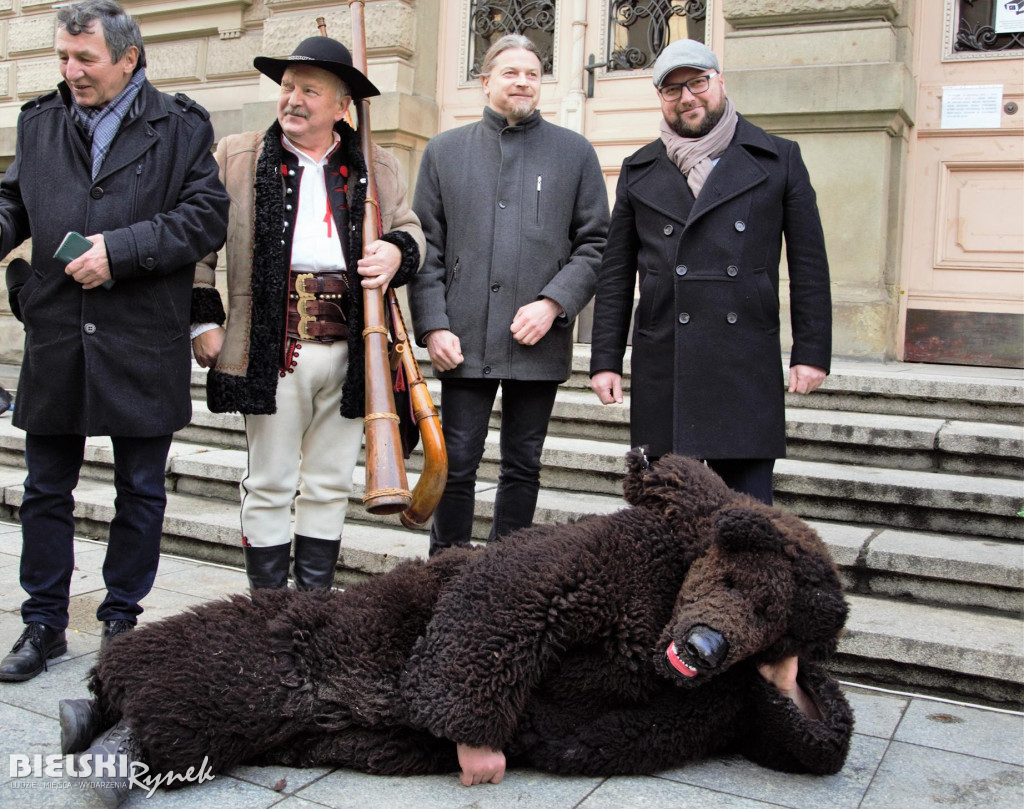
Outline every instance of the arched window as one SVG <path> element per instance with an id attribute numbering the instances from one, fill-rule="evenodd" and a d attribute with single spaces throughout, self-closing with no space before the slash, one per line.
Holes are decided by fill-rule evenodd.
<path id="1" fill-rule="evenodd" d="M 468 79 L 478 78 L 483 56 L 494 41 L 507 34 L 520 34 L 529 38 L 537 47 L 542 57 L 543 74 L 551 74 L 553 68 L 554 36 L 557 11 L 557 0 L 472 0 L 470 8 L 470 53 L 468 63 Z"/>
<path id="2" fill-rule="evenodd" d="M 607 61 L 607 71 L 645 69 L 651 67 L 658 54 L 670 42 L 685 38 L 705 41 L 707 0 L 680 0 L 676 3 L 669 0 L 611 0 L 609 11 L 609 35 Z"/>

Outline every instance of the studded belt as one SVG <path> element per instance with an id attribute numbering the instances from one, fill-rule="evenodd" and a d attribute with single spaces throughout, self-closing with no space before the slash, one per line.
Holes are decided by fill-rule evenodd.
<path id="1" fill-rule="evenodd" d="M 288 336 L 295 339 L 328 343 L 348 338 L 349 332 L 345 314 L 348 304 L 348 281 L 344 272 L 307 273 L 293 273 L 289 274 L 289 291 L 287 325 Z"/>

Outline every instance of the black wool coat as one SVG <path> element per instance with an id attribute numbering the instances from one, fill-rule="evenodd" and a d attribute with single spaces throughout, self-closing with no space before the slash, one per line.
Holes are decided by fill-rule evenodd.
<path id="1" fill-rule="evenodd" d="M 170 97 L 145 83 L 126 117 L 95 180 L 91 180 L 91 151 L 72 118 L 67 85 L 24 105 L 18 122 L 15 158 L 0 186 L 0 257 L 31 237 L 33 273 L 17 295 L 27 336 L 13 423 L 34 434 L 150 436 L 170 434 L 191 420 L 190 377 L 191 365 L 190 316 L 194 262 L 224 242 L 228 204 L 211 151 L 213 133 L 206 111 L 184 96 Z M 64 273 L 64 264 L 52 257 L 67 231 L 104 235 L 114 286 L 87 290 Z"/>
<path id="2" fill-rule="evenodd" d="M 806 364 L 830 370 L 832 320 L 828 262 L 815 195 L 797 143 L 771 135 L 740 117 L 734 139 L 718 162 L 696 200 L 659 138 L 624 160 L 596 294 L 590 373 L 606 370 L 621 372 L 633 309 L 635 282 L 639 275 L 639 298 L 633 328 L 631 393 L 631 445 L 648 447 L 653 456 L 673 452 L 701 458 L 777 458 L 785 456 L 784 376 L 781 365 L 779 302 L 779 268 L 783 235 L 786 239 L 793 340 L 790 364 Z"/>

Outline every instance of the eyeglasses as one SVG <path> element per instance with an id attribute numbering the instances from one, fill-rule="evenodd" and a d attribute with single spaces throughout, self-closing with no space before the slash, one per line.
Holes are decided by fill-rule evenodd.
<path id="1" fill-rule="evenodd" d="M 667 101 L 675 101 L 681 98 L 684 88 L 689 90 L 694 95 L 701 94 L 707 91 L 710 85 L 710 79 L 717 73 L 710 73 L 692 78 L 687 81 L 679 83 L 663 85 L 657 89 L 662 98 Z"/>

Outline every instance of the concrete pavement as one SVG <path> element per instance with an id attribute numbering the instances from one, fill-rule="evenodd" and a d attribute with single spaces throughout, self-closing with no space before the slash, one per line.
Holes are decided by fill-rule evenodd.
<path id="1" fill-rule="evenodd" d="M 552 776 L 528 770 L 510 771 L 501 785 L 463 788 L 454 775 L 400 778 L 377 777 L 340 769 L 299 770 L 282 767 L 244 767 L 177 791 L 158 791 L 151 797 L 135 791 L 125 806 L 136 809 L 265 809 L 323 809 L 577 809 L 767 809 L 771 807 L 807 809 L 1019 809 L 1024 803 L 1024 715 L 851 685 L 847 689 L 856 714 L 856 733 L 848 761 L 842 773 L 829 777 L 796 776 L 769 771 L 736 757 L 724 757 L 651 776 L 598 778 Z M 0 809 L 100 808 L 100 801 L 72 777 L 11 777 L 10 755 L 59 754 L 58 699 L 87 695 L 84 680 L 98 649 L 100 628 L 94 612 L 103 595 L 101 569 L 105 545 L 78 539 L 67 656 L 51 663 L 49 671 L 24 684 L 0 683 Z M 166 555 L 141 620 L 146 623 L 247 586 L 243 571 Z M 0 653 L 5 653 L 22 629 L 19 608 L 24 595 L 18 584 L 19 525 L 1 523 L 0 534 Z"/>

